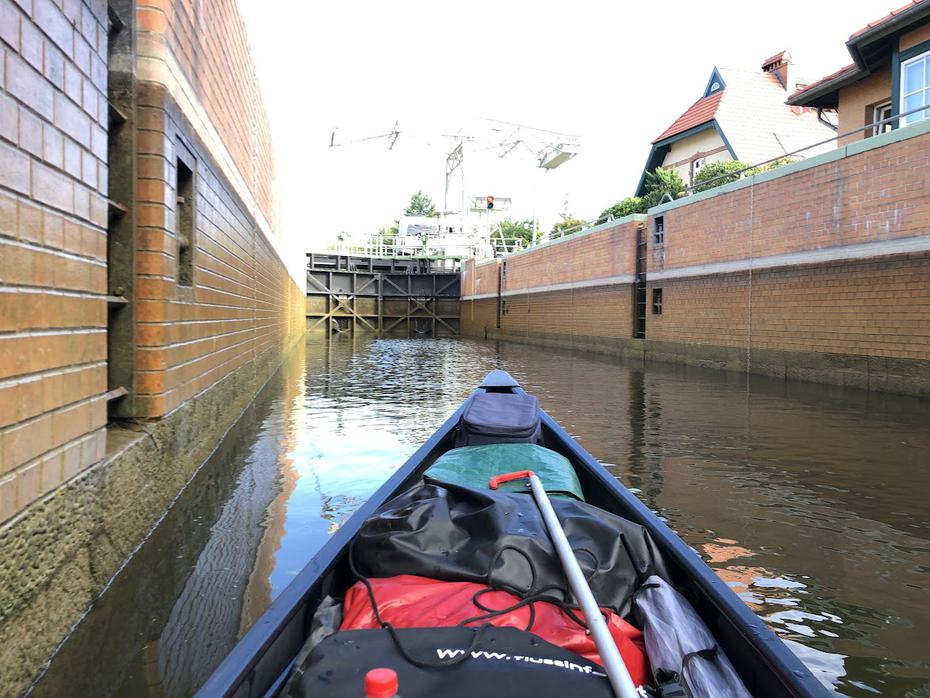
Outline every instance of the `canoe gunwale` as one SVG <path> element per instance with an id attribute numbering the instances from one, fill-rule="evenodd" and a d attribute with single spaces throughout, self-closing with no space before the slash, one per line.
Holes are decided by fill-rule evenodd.
<path id="1" fill-rule="evenodd" d="M 242 693 L 244 687 L 253 685 L 260 676 L 250 676 L 275 641 L 283 635 L 296 620 L 300 620 L 301 631 L 300 648 L 305 638 L 303 631 L 309 624 L 309 618 L 298 618 L 299 613 L 307 611 L 307 604 L 318 582 L 335 566 L 364 521 L 393 496 L 417 479 L 431 464 L 444 442 L 451 440 L 464 408 L 464 402 L 423 445 L 333 534 L 239 641 L 195 695 L 202 698 L 217 696 L 265 696 L 265 690 Z M 280 664 L 266 683 L 270 687 L 290 662 L 291 656 L 286 662 Z M 268 670 L 263 667 L 262 675 Z"/>
<path id="2" fill-rule="evenodd" d="M 544 410 L 540 410 L 545 430 L 550 430 L 572 455 L 566 454 L 576 467 L 581 463 L 578 474 L 587 497 L 586 478 L 593 477 L 609 496 L 626 509 L 621 514 L 645 527 L 665 558 L 702 591 L 703 602 L 709 602 L 730 627 L 731 632 L 738 634 L 744 643 L 754 648 L 771 673 L 780 678 L 784 689 L 791 689 L 787 695 L 818 698 L 831 695 L 803 663 L 781 640 L 700 557 L 698 553 L 690 547 L 612 474 L 582 447 Z M 716 638 L 721 628 L 720 622 L 713 624 L 701 613 Z M 738 661 L 731 655 L 738 672 L 742 675 Z M 599 506 L 597 502 L 588 498 L 589 503 Z M 773 695 L 786 695 L 781 691 Z"/>

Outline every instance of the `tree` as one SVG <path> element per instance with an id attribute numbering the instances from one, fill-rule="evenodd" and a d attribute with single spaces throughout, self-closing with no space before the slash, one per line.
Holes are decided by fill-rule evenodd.
<path id="1" fill-rule="evenodd" d="M 646 209 L 642 197 L 631 196 L 633 197 L 627 197 L 619 202 L 601 212 L 597 220 L 598 224 L 606 222 L 611 219 L 615 219 L 637 213 L 645 213 Z"/>
<path id="2" fill-rule="evenodd" d="M 682 195 L 686 187 L 684 181 L 676 170 L 657 167 L 655 171 L 646 173 L 645 182 L 645 194 L 643 198 L 643 203 L 646 209 L 658 205 L 666 193 L 675 199 Z"/>
<path id="3" fill-rule="evenodd" d="M 519 221 L 515 221 L 505 220 L 500 223 L 501 235 L 508 244 L 512 244 L 513 240 L 518 240 L 522 241 L 522 247 L 529 247 L 533 242 L 534 221 L 530 219 Z"/>
<path id="4" fill-rule="evenodd" d="M 695 177 L 693 191 L 698 192 L 705 191 L 740 179 L 771 170 L 796 161 L 797 159 L 785 156 L 761 166 L 751 167 L 746 163 L 738 160 L 713 162 L 705 165 Z"/>
<path id="5" fill-rule="evenodd" d="M 708 163 L 694 176 L 693 191 L 698 192 L 705 191 L 727 183 L 739 180 L 742 176 L 746 176 L 752 172 L 738 173 L 750 165 L 739 160 L 732 160 L 728 161 L 719 161 Z"/>
<path id="6" fill-rule="evenodd" d="M 411 195 L 410 202 L 406 209 L 404 210 L 404 214 L 408 216 L 418 216 L 431 217 L 436 215 L 435 207 L 431 198 L 423 193 L 422 190 L 418 190 L 417 192 Z"/>
<path id="7" fill-rule="evenodd" d="M 783 156 L 761 167 L 754 168 L 754 173 L 773 170 L 788 164 L 800 161 L 799 158 L 788 156 Z"/>
<path id="8" fill-rule="evenodd" d="M 560 216 L 561 220 L 554 225 L 549 236 L 554 238 L 572 234 L 579 232 L 587 225 L 587 221 L 573 217 L 569 214 L 563 213 Z"/>
<path id="9" fill-rule="evenodd" d="M 383 244 L 391 245 L 395 243 L 399 232 L 399 220 L 395 220 L 393 225 L 387 228 L 383 227 L 379 229 L 378 234 Z"/>

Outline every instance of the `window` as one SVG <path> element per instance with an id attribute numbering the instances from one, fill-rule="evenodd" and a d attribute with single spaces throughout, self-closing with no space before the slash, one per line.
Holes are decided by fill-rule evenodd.
<path id="1" fill-rule="evenodd" d="M 660 288 L 654 288 L 652 291 L 652 314 L 657 315 L 662 315 L 663 290 Z"/>
<path id="2" fill-rule="evenodd" d="M 899 113 L 904 114 L 926 105 L 930 102 L 930 52 L 926 52 L 915 57 L 905 61 L 901 65 L 901 101 Z M 914 123 L 930 116 L 930 110 L 922 110 L 902 118 L 903 125 Z"/>
<path id="3" fill-rule="evenodd" d="M 178 242 L 178 264 L 177 283 L 181 286 L 193 286 L 194 200 L 193 170 L 178 157 L 176 173 L 176 226 Z"/>
<path id="4" fill-rule="evenodd" d="M 653 240 L 654 244 L 659 245 L 664 244 L 664 216 L 657 216 L 654 220 L 654 233 Z"/>
<path id="5" fill-rule="evenodd" d="M 721 86 L 720 82 L 716 81 L 715 81 L 711 84 L 710 91 L 712 93 L 718 91 L 721 87 Z"/>
<path id="6" fill-rule="evenodd" d="M 871 123 L 876 124 L 880 121 L 890 118 L 892 115 L 891 102 L 889 101 L 874 106 L 872 110 L 872 116 Z M 877 135 L 892 130 L 892 122 L 890 122 L 873 126 L 872 131 L 872 135 Z"/>
<path id="7" fill-rule="evenodd" d="M 691 173 L 692 183 L 699 172 L 705 165 L 705 159 L 703 156 L 692 161 L 692 169 Z"/>

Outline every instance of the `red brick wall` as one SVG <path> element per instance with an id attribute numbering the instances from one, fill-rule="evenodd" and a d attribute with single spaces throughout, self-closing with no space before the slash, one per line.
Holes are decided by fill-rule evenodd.
<path id="1" fill-rule="evenodd" d="M 535 334 L 552 335 L 562 334 L 577 338 L 627 338 L 632 336 L 632 313 L 633 307 L 632 284 L 578 289 L 562 291 L 516 295 L 505 298 L 501 323 L 501 331 L 531 336 Z"/>
<path id="2" fill-rule="evenodd" d="M 481 262 L 476 265 L 473 260 L 467 261 L 463 270 L 462 289 L 463 298 L 498 292 L 498 266 L 506 261 L 506 273 L 502 281 L 502 293 L 554 285 L 610 279 L 635 273 L 637 221 L 628 221 L 585 233 L 566 237 L 498 260 Z"/>
<path id="3" fill-rule="evenodd" d="M 107 12 L 104 0 L 0 0 L 0 351 L 0 522 L 102 457 L 105 445 L 106 340 L 107 110 Z"/>
<path id="4" fill-rule="evenodd" d="M 930 253 L 754 271 L 750 282 L 748 273 L 649 282 L 647 336 L 650 340 L 732 347 L 746 347 L 751 334 L 751 349 L 763 349 L 887 357 L 902 359 L 930 360 Z M 652 288 L 663 288 L 663 315 L 651 314 Z"/>
<path id="5" fill-rule="evenodd" d="M 530 252 L 519 253 L 506 258 L 507 270 L 503 287 L 504 291 L 524 289 L 542 286 L 610 278 L 635 273 L 636 233 L 638 223 L 634 221 L 620 224 L 590 233 L 567 237 L 546 245 L 535 248 Z"/>
<path id="6" fill-rule="evenodd" d="M 168 63 L 171 72 L 174 64 L 192 88 L 196 97 L 232 158 L 236 168 L 257 200 L 260 209 L 275 233 L 278 227 L 274 168 L 270 130 L 255 73 L 246 31 L 235 0 L 138 0 L 137 7 L 139 54 Z"/>
<path id="7" fill-rule="evenodd" d="M 930 134 L 922 134 L 767 181 L 660 212 L 664 220 L 664 245 L 656 246 L 652 233 L 655 221 L 649 220 L 648 250 L 649 302 L 652 287 L 663 287 L 663 316 L 647 314 L 647 338 L 689 344 L 747 346 L 750 308 L 752 317 L 752 348 L 920 359 L 930 358 L 930 268 L 926 254 L 882 256 L 880 248 L 867 260 L 841 260 L 805 265 L 803 257 L 789 267 L 765 269 L 765 257 L 795 253 L 829 253 L 842 257 L 849 246 L 927 236 L 930 219 L 930 185 L 925 174 L 930 163 Z M 747 273 L 701 273 L 701 266 L 729 262 L 746 266 L 751 256 L 754 268 L 750 295 Z M 689 274 L 683 278 L 656 279 L 657 272 L 683 273 Z"/>
<path id="8" fill-rule="evenodd" d="M 926 176 L 930 160 L 930 133 L 869 150 L 775 179 L 664 211 L 665 247 L 664 264 L 659 264 L 652 252 L 652 235 L 650 239 L 649 271 L 748 258 L 750 250 L 749 222 L 752 210 L 751 252 L 754 258 L 909 237 L 926 234 L 930 221 L 930 182 Z"/>
<path id="9" fill-rule="evenodd" d="M 138 146 L 136 284 L 136 333 L 135 414 L 147 417 L 163 416 L 247 363 L 285 346 L 304 326 L 304 296 L 283 265 L 268 236 L 275 237 L 275 230 L 265 230 L 261 218 L 274 222 L 273 174 L 267 125 L 243 27 L 234 1 L 211 0 L 195 4 L 202 16 L 196 17 L 192 2 L 148 0 L 139 4 L 137 13 L 140 60 L 145 64 L 138 92 Z M 185 148 L 195 156 L 196 216 L 193 285 L 185 288 L 178 280 L 176 161 Z M 198 101 L 187 102 L 182 80 L 193 83 Z M 151 69 L 152 60 L 169 64 L 168 72 Z M 209 127 L 197 121 L 201 108 L 210 116 Z M 237 175 L 248 185 L 244 192 L 235 185 Z M 223 147 L 232 155 L 232 163 L 223 161 Z M 178 76 L 172 61 L 183 70 L 183 79 Z M 211 129 L 222 138 L 218 144 Z"/>
<path id="10" fill-rule="evenodd" d="M 462 278 L 461 282 L 462 296 L 466 297 L 498 292 L 498 284 L 499 264 L 497 260 L 485 261 L 476 264 L 475 260 L 471 259 L 466 261 L 462 271 Z"/>
<path id="11" fill-rule="evenodd" d="M 687 356 L 701 362 L 700 346 L 713 365 L 730 365 L 734 349 L 860 357 L 878 357 L 906 361 L 930 361 L 930 162 L 930 135 L 923 124 L 868 140 L 864 151 L 860 144 L 828 154 L 808 167 L 782 170 L 782 176 L 765 175 L 736 187 L 653 210 L 646 223 L 648 288 L 645 355 Z M 536 338 L 618 337 L 634 348 L 631 287 L 593 286 L 585 290 L 579 282 L 635 272 L 635 227 L 634 223 L 508 257 L 503 299 L 507 307 L 496 330 L 496 295 L 463 306 L 463 331 L 480 336 L 486 327 L 501 336 Z M 663 289 L 662 315 L 652 313 L 653 289 Z M 664 219 L 664 243 L 657 245 L 653 236 L 657 215 Z M 508 291 L 534 287 L 543 292 L 507 296 Z M 546 285 L 567 283 L 565 290 L 550 292 Z M 471 287 L 463 284 L 463 295 L 467 300 Z M 690 348 L 683 354 L 668 345 Z"/>
<path id="12" fill-rule="evenodd" d="M 497 331 L 497 300 L 498 268 L 507 272 L 503 277 L 500 332 L 514 336 L 555 338 L 560 335 L 569 338 L 624 338 L 632 336 L 633 309 L 632 280 L 636 267 L 637 221 L 628 221 L 588 233 L 564 238 L 500 260 L 475 266 L 467 262 L 463 277 L 462 329 L 465 334 L 483 336 L 485 329 Z M 489 293 L 495 296 L 470 302 L 468 298 Z M 562 284 L 562 290 L 552 289 Z"/>

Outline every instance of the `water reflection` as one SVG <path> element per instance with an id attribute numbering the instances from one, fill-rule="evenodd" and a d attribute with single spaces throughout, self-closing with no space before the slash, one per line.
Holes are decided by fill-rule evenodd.
<path id="1" fill-rule="evenodd" d="M 812 385 L 782 383 L 717 372 L 661 366 L 634 371 L 608 359 L 515 345 L 448 340 L 358 340 L 341 336 L 329 341 L 313 337 L 287 364 L 157 530 L 61 650 L 35 693 L 42 695 L 186 695 L 193 691 L 227 650 L 331 534 L 446 417 L 491 368 L 505 368 L 540 398 L 552 415 L 683 536 L 758 614 L 768 621 L 826 684 L 847 695 L 925 695 L 930 689 L 930 610 L 926 605 L 930 573 L 930 507 L 925 496 L 930 476 L 924 467 L 930 447 L 930 404 L 916 400 Z"/>

